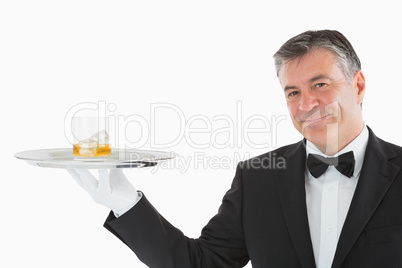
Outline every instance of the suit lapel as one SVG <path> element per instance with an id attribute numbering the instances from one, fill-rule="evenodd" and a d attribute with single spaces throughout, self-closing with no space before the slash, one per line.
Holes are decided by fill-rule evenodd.
<path id="1" fill-rule="evenodd" d="M 305 182 L 305 164 L 306 154 L 304 142 L 302 141 L 290 147 L 291 148 L 283 155 L 286 159 L 286 169 L 275 169 L 279 194 L 287 226 L 296 252 L 303 268 L 308 268 L 315 267 L 315 262 L 310 235 L 306 205 Z"/>
<path id="2" fill-rule="evenodd" d="M 352 247 L 363 230 L 391 185 L 399 170 L 399 168 L 387 160 L 396 156 L 396 153 L 382 141 L 376 137 L 369 128 L 369 141 L 366 150 L 364 162 L 358 184 L 347 215 L 338 243 L 332 266 L 334 268 L 340 267 L 345 258 Z"/>

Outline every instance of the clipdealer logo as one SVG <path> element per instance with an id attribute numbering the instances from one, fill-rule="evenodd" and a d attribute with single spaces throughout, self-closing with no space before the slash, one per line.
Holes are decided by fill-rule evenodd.
<path id="1" fill-rule="evenodd" d="M 66 138 L 72 145 L 73 141 L 71 126 L 74 117 L 87 116 L 107 118 L 109 138 L 112 148 L 127 149 L 155 150 L 172 151 L 172 156 L 176 147 L 183 144 L 193 149 L 192 154 L 178 155 L 169 161 L 163 162 L 152 168 L 178 168 L 183 174 L 191 167 L 195 169 L 220 168 L 226 169 L 235 167 L 239 161 L 252 157 L 249 153 L 242 155 L 235 153 L 231 156 L 222 157 L 206 155 L 203 150 L 211 148 L 220 149 L 231 148 L 231 149 L 247 147 L 252 149 L 277 148 L 277 134 L 280 123 L 286 120 L 287 116 L 283 114 L 278 116 L 274 115 L 268 118 L 260 114 L 256 114 L 249 116 L 244 116 L 243 105 L 241 101 L 237 101 L 234 114 L 220 114 L 212 116 L 207 116 L 203 114 L 194 114 L 190 116 L 177 105 L 170 103 L 151 103 L 147 114 L 132 113 L 128 115 L 120 114 L 116 104 L 100 101 L 96 103 L 90 102 L 77 103 L 68 110 L 65 117 L 64 128 Z"/>

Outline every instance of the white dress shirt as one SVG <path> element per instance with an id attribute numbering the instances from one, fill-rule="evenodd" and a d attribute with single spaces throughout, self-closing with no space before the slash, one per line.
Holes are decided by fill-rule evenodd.
<path id="1" fill-rule="evenodd" d="M 355 159 L 355 167 L 353 176 L 349 178 L 343 175 L 333 166 L 329 166 L 326 172 L 318 178 L 314 178 L 306 168 L 306 177 L 305 181 L 307 210 L 312 244 L 317 268 L 327 268 L 331 267 L 336 249 L 339 237 L 357 185 L 361 170 L 368 141 L 368 130 L 365 125 L 362 132 L 349 144 L 335 156 L 351 151 L 353 151 Z M 307 141 L 306 146 L 307 157 L 309 153 L 317 154 L 328 157 L 317 149 L 311 142 Z"/>

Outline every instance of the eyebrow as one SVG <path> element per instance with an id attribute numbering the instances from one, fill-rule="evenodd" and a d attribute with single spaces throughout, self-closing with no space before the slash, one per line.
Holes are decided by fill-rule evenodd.
<path id="1" fill-rule="evenodd" d="M 328 80 L 332 81 L 334 80 L 330 77 L 326 75 L 318 74 L 320 75 L 315 76 L 308 80 L 308 83 L 313 83 L 318 80 L 325 79 L 330 79 Z M 299 87 L 295 86 L 285 86 L 284 89 L 285 92 L 289 90 L 297 89 Z"/>
<path id="2" fill-rule="evenodd" d="M 319 74 L 321 75 L 318 75 L 308 80 L 309 83 L 312 83 L 318 80 L 324 79 L 328 79 L 328 80 L 332 81 L 334 80 L 330 77 L 325 75 Z"/>
<path id="3" fill-rule="evenodd" d="M 295 86 L 285 86 L 284 89 L 285 92 L 289 90 L 296 89 L 298 88 Z"/>

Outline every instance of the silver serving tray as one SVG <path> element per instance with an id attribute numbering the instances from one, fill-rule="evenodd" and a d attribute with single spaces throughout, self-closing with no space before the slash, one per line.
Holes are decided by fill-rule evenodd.
<path id="1" fill-rule="evenodd" d="M 35 166 L 53 168 L 64 168 L 87 169 L 99 169 L 122 168 L 137 168 L 153 166 L 157 165 L 159 162 L 168 160 L 174 158 L 175 154 L 171 152 L 152 151 L 127 149 L 112 149 L 112 152 L 110 156 L 102 157 L 74 157 L 72 148 L 60 148 L 58 149 L 45 149 L 25 151 L 16 153 L 15 157 L 19 159 L 24 160 L 28 163 Z"/>

